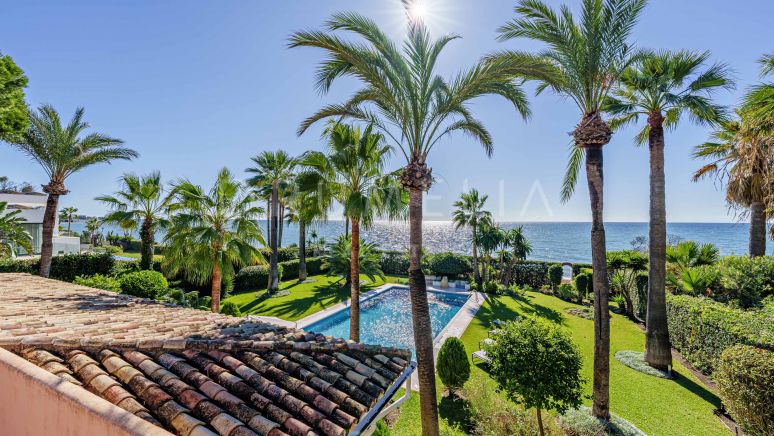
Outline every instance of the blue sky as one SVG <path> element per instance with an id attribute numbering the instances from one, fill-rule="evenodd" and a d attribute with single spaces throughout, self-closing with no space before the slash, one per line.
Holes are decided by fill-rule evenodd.
<path id="1" fill-rule="evenodd" d="M 313 74 L 322 54 L 310 49 L 286 49 L 287 37 L 295 30 L 316 28 L 335 11 L 352 10 L 371 17 L 397 39 L 404 29 L 400 0 L 338 1 L 128 1 L 39 1 L 7 3 L 0 32 L 0 51 L 12 56 L 29 77 L 28 102 L 32 106 L 50 102 L 67 118 L 78 105 L 86 107 L 86 119 L 97 130 L 123 139 L 142 156 L 137 160 L 90 168 L 69 178 L 70 193 L 60 204 L 77 206 L 82 213 L 101 215 L 105 209 L 92 198 L 115 190 L 120 173 L 160 170 L 166 180 L 184 177 L 208 186 L 223 165 L 241 176 L 251 157 L 263 150 L 282 148 L 293 154 L 323 147 L 316 127 L 299 138 L 295 133 L 299 122 L 325 103 L 340 101 L 358 87 L 354 80 L 341 80 L 327 96 L 318 95 L 313 87 Z M 559 193 L 571 131 L 580 116 L 572 103 L 549 93 L 531 98 L 533 118 L 525 123 L 501 98 L 485 97 L 471 105 L 475 114 L 489 126 L 496 150 L 491 160 L 469 139 L 457 135 L 435 148 L 429 159 L 438 181 L 427 197 L 425 213 L 430 220 L 448 217 L 452 203 L 465 187 L 475 187 L 490 195 L 489 207 L 500 221 L 588 221 L 590 212 L 584 178 L 571 202 L 560 204 Z M 756 58 L 773 49 L 774 31 L 770 19 L 774 14 L 774 1 L 748 0 L 731 5 L 721 0 L 651 0 L 633 34 L 638 46 L 659 49 L 711 50 L 713 60 L 728 63 L 739 85 L 735 92 L 718 94 L 718 100 L 729 105 L 736 103 L 744 89 L 758 80 Z M 434 34 L 452 32 L 463 36 L 449 46 L 439 65 L 445 75 L 475 64 L 484 53 L 507 48 L 536 51 L 540 45 L 524 40 L 496 43 L 496 28 L 513 17 L 514 1 L 425 0 L 431 13 L 430 28 Z M 668 133 L 666 157 L 668 220 L 673 221 L 731 221 L 722 194 L 713 182 L 692 183 L 689 176 L 700 164 L 689 157 L 693 146 L 707 139 L 708 128 L 693 126 L 687 120 L 674 132 Z M 633 129 L 619 132 L 605 149 L 605 214 L 608 221 L 646 221 L 648 208 L 648 178 L 647 149 L 632 145 Z M 42 170 L 18 152 L 0 144 L 0 174 L 36 185 L 46 182 Z M 402 166 L 402 156 L 395 156 L 393 167 Z M 564 1 L 577 9 L 578 1 Z"/>

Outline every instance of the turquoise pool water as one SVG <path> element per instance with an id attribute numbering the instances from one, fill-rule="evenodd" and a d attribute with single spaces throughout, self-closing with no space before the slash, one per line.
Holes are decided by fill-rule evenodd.
<path id="1" fill-rule="evenodd" d="M 409 289 L 401 287 L 393 287 L 370 299 L 361 302 L 361 343 L 376 344 L 384 346 L 393 346 L 414 351 L 414 344 Z M 439 292 L 428 292 L 428 299 L 430 311 L 433 339 L 437 336 L 457 313 L 467 300 L 468 295 L 458 295 Z M 305 330 L 330 336 L 349 339 L 350 310 L 346 309 L 332 315 L 307 326 Z"/>

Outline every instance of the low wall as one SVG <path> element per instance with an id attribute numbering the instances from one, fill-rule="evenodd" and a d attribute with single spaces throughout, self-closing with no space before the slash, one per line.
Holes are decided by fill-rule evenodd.
<path id="1" fill-rule="evenodd" d="M 10 435 L 75 435 L 84 436 L 113 435 L 120 436 L 137 435 L 170 436 L 170 433 L 88 392 L 82 388 L 64 380 L 4 349 L 0 348 L 0 433 Z"/>

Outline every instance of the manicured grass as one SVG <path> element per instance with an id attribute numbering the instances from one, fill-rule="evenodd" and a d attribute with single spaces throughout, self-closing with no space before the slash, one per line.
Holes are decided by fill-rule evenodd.
<path id="1" fill-rule="evenodd" d="M 234 295 L 224 300 L 237 304 L 243 314 L 273 316 L 290 321 L 298 320 L 346 300 L 350 297 L 349 287 L 343 286 L 344 282 L 341 278 L 322 275 L 310 276 L 314 282 L 308 283 L 298 283 L 295 279 L 282 282 L 279 288 L 289 291 L 289 295 L 261 299 L 266 290 L 246 292 Z M 362 275 L 361 280 L 361 292 L 367 291 L 387 283 L 396 283 L 400 277 L 386 276 L 384 281 L 378 278 L 373 282 L 363 286 L 362 282 L 370 279 Z"/>
<path id="2" fill-rule="evenodd" d="M 611 320 L 610 391 L 612 412 L 628 420 L 649 435 L 685 435 L 689 434 L 716 435 L 728 434 L 728 430 L 712 412 L 719 406 L 719 399 L 676 361 L 674 370 L 680 374 L 676 380 L 667 380 L 644 374 L 626 367 L 613 357 L 618 350 L 644 350 L 644 334 L 638 326 L 623 316 L 613 314 Z M 479 342 L 486 337 L 494 319 L 509 320 L 517 316 L 536 315 L 561 324 L 571 331 L 574 341 L 581 349 L 584 360 L 582 374 L 586 379 L 586 392 L 590 398 L 591 391 L 593 348 L 593 321 L 566 314 L 565 309 L 578 306 L 553 297 L 529 291 L 524 297 L 489 297 L 461 338 L 469 355 L 479 349 Z M 420 434 L 418 400 L 415 398 L 404 405 L 399 418 L 392 429 L 394 434 L 409 435 Z M 439 396 L 441 417 L 451 423 L 465 422 L 464 407 L 444 407 L 444 399 Z M 494 388 L 495 384 L 486 373 L 484 364 L 473 365 L 471 377 L 482 378 Z M 591 399 L 586 397 L 584 404 L 591 405 Z"/>
<path id="3" fill-rule="evenodd" d="M 140 259 L 141 257 L 141 253 L 139 252 L 129 252 L 122 251 L 115 253 L 116 256 L 127 257 L 128 257 L 136 259 Z M 163 260 L 163 255 L 154 254 L 153 259 L 155 261 L 159 261 Z"/>

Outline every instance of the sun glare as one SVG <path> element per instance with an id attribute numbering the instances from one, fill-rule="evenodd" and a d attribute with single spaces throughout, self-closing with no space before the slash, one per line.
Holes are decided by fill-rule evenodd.
<path id="1" fill-rule="evenodd" d="M 423 21 L 427 18 L 428 14 L 428 8 L 426 2 L 421 0 L 414 0 L 409 7 L 409 14 L 412 20 L 416 20 Z"/>

